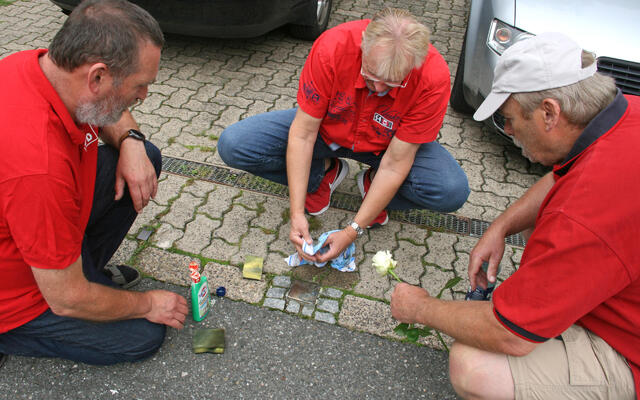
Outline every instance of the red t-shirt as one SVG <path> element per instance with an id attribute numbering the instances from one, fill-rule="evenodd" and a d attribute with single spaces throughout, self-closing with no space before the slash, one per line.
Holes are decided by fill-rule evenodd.
<path id="1" fill-rule="evenodd" d="M 361 74 L 362 54 L 360 46 L 363 32 L 370 21 L 362 20 L 342 24 L 323 33 L 315 42 L 304 66 L 300 79 L 297 100 L 300 108 L 311 116 L 323 119 L 318 133 L 328 143 L 334 143 L 357 152 L 378 152 L 386 150 L 393 136 L 408 143 L 424 143 L 434 141 L 442 125 L 450 94 L 450 74 L 447 64 L 434 46 L 429 45 L 428 53 L 421 67 L 411 71 L 405 88 L 393 88 L 383 97 L 370 93 Z"/>
<path id="2" fill-rule="evenodd" d="M 39 66 L 39 57 L 45 54 L 47 50 L 34 50 L 16 53 L 0 60 L 0 333 L 22 325 L 44 312 L 48 306 L 37 286 L 30 267 L 50 269 L 64 269 L 77 260 L 81 253 L 81 246 L 93 199 L 97 157 L 97 132 L 88 125 L 78 127 Z"/>
<path id="3" fill-rule="evenodd" d="M 526 246 L 519 269 L 496 289 L 493 299 L 495 315 L 503 325 L 517 335 L 533 342 L 541 342 L 555 337 L 575 323 L 595 333 L 626 358 L 633 371 L 637 394 L 640 399 L 640 252 L 637 245 L 640 234 L 640 187 L 637 183 L 640 175 L 640 164 L 637 153 L 640 148 L 640 97 L 618 94 L 617 98 L 591 122 L 580 137 L 564 164 L 554 168 L 555 183 L 545 199 L 537 216 L 535 229 Z"/>

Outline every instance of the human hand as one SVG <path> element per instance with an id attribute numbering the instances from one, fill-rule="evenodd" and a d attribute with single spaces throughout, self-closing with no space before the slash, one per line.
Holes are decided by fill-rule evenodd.
<path id="1" fill-rule="evenodd" d="M 317 255 L 318 262 L 325 262 L 336 258 L 352 243 L 354 239 L 347 233 L 345 229 L 338 231 L 333 233 L 329 235 L 324 243 L 324 247 L 328 247 L 327 251 Z"/>
<path id="2" fill-rule="evenodd" d="M 402 282 L 396 285 L 391 296 L 391 308 L 392 316 L 398 321 L 406 323 L 419 323 L 418 318 L 419 315 L 426 302 L 431 297 L 425 289 Z"/>
<path id="3" fill-rule="evenodd" d="M 182 329 L 188 312 L 187 302 L 185 298 L 172 292 L 163 290 L 152 290 L 145 293 L 151 298 L 151 309 L 145 316 L 146 319 L 152 322 L 166 325 L 178 329 Z"/>
<path id="4" fill-rule="evenodd" d="M 489 283 L 495 283 L 499 264 L 503 256 L 505 248 L 505 236 L 496 230 L 490 227 L 483 235 L 470 253 L 468 272 L 471 288 L 474 291 L 478 284 L 485 289 L 487 288 Z M 488 266 L 486 274 L 482 267 L 483 262 L 487 262 Z"/>
<path id="5" fill-rule="evenodd" d="M 291 221 L 289 238 L 299 255 L 303 258 L 310 261 L 316 261 L 316 256 L 311 256 L 305 253 L 302 249 L 303 243 L 305 242 L 311 245 L 313 244 L 309 231 L 309 227 L 308 222 L 304 214 L 291 215 Z"/>
<path id="6" fill-rule="evenodd" d="M 115 200 L 120 200 L 124 194 L 125 182 L 128 187 L 130 195 L 136 212 L 140 213 L 147 204 L 151 198 L 155 198 L 157 191 L 158 183 L 155 169 L 148 157 L 143 142 L 133 139 L 127 139 L 122 142 L 120 149 L 120 153 L 116 170 L 115 189 Z"/>

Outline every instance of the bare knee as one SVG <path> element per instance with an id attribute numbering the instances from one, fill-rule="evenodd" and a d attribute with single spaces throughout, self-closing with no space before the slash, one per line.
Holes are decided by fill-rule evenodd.
<path id="1" fill-rule="evenodd" d="M 488 352 L 455 342 L 451 348 L 449 358 L 449 370 L 451 383 L 457 394 L 466 399 L 494 399 L 513 398 L 513 383 L 506 356 Z"/>

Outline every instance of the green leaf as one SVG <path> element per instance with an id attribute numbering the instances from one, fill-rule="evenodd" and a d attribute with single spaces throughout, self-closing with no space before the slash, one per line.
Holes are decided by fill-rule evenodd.
<path id="1" fill-rule="evenodd" d="M 407 330 L 407 339 L 412 342 L 416 342 L 420 336 L 419 329 L 415 328 L 414 328 Z"/>
<path id="2" fill-rule="evenodd" d="M 453 287 L 459 283 L 462 279 L 461 277 L 455 277 L 451 279 L 450 279 L 440 291 L 436 298 L 440 299 L 442 295 L 445 290 Z"/>
<path id="3" fill-rule="evenodd" d="M 408 323 L 402 323 L 400 324 L 394 328 L 394 332 L 401 336 L 407 336 Z"/>
<path id="4" fill-rule="evenodd" d="M 420 336 L 430 336 L 432 333 L 432 328 L 428 327 L 425 327 L 419 330 Z"/>

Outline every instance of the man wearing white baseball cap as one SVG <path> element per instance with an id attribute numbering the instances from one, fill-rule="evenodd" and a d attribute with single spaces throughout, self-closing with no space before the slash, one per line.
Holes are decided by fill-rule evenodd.
<path id="1" fill-rule="evenodd" d="M 522 231 L 528 239 L 518 270 L 496 288 L 491 301 L 445 301 L 431 297 L 424 289 L 399 283 L 390 298 L 393 317 L 403 322 L 424 324 L 442 331 L 456 339 L 450 354 L 450 379 L 456 391 L 464 398 L 605 399 L 640 399 L 640 254 L 636 245 L 640 229 L 640 185 L 634 184 L 640 174 L 640 163 L 636 154 L 640 148 L 640 98 L 621 94 L 612 79 L 597 73 L 594 57 L 565 36 L 555 33 L 546 33 L 517 43 L 504 52 L 496 67 L 492 91 L 474 115 L 475 120 L 482 120 L 499 110 L 505 118 L 505 132 L 511 135 L 529 159 L 553 167 L 553 171 L 542 178 L 491 224 L 470 254 L 469 274 L 472 290 L 495 282 L 497 267 L 503 256 L 506 236 Z M 489 265 L 486 274 L 480 266 L 485 262 Z"/>

